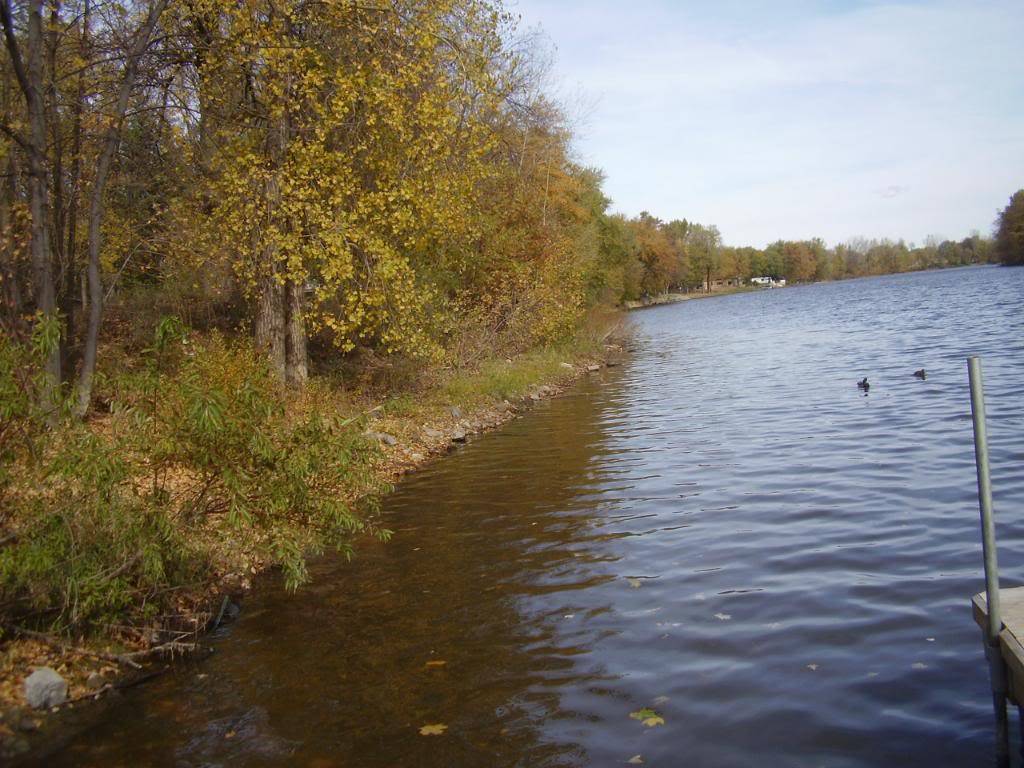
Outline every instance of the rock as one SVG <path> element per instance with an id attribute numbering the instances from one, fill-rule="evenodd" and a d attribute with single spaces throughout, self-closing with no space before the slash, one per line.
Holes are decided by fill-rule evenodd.
<path id="1" fill-rule="evenodd" d="M 587 366 L 587 371 L 590 372 L 595 372 L 600 370 L 601 366 L 596 364 L 591 364 Z"/>
<path id="2" fill-rule="evenodd" d="M 609 361 L 606 363 L 607 367 L 616 367 L 620 365 L 621 364 L 617 361 Z"/>
<path id="3" fill-rule="evenodd" d="M 385 433 L 375 432 L 367 432 L 365 433 L 368 438 L 376 440 L 389 446 L 393 446 L 397 444 L 397 439 L 393 436 Z"/>
<path id="4" fill-rule="evenodd" d="M 86 681 L 86 687 L 92 691 L 96 691 L 102 688 L 106 684 L 106 680 L 103 674 L 95 671 L 90 673 Z"/>
<path id="5" fill-rule="evenodd" d="M 463 419 L 463 413 L 461 409 L 457 406 L 453 406 L 450 410 L 451 416 L 455 419 Z"/>
<path id="6" fill-rule="evenodd" d="M 541 397 L 538 393 L 530 393 L 529 398 L 533 401 L 538 401 L 542 398 Z"/>
<path id="7" fill-rule="evenodd" d="M 25 679 L 24 690 L 26 700 L 32 708 L 43 709 L 62 704 L 67 698 L 68 684 L 54 669 L 47 667 L 43 667 L 36 670 Z"/>
<path id="8" fill-rule="evenodd" d="M 233 602 L 229 601 L 225 608 L 223 620 L 229 621 L 233 621 L 237 619 L 240 614 L 241 610 L 240 606 Z"/>
<path id="9" fill-rule="evenodd" d="M 573 370 L 574 366 L 572 364 L 565 362 L 561 362 L 560 366 L 569 370 Z"/>
<path id="10" fill-rule="evenodd" d="M 416 452 L 409 453 L 409 459 L 413 462 L 418 464 L 424 460 L 424 455 L 420 453 Z"/>
<path id="11" fill-rule="evenodd" d="M 452 442 L 461 443 L 466 442 L 467 435 L 466 431 L 461 428 L 458 428 L 452 432 L 451 438 Z"/>
<path id="12" fill-rule="evenodd" d="M 444 433 L 438 430 L 431 428 L 424 428 L 424 434 L 428 439 L 435 440 L 440 439 L 444 437 Z"/>

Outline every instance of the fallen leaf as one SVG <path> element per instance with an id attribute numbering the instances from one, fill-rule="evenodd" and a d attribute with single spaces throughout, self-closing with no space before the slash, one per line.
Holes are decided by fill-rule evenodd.
<path id="1" fill-rule="evenodd" d="M 231 739 L 235 737 L 236 733 L 234 730 L 230 730 L 225 733 L 224 739 Z"/>
<path id="2" fill-rule="evenodd" d="M 731 619 L 731 615 L 723 613 L 717 613 L 713 616 L 721 621 L 726 621 Z"/>
<path id="3" fill-rule="evenodd" d="M 428 724 L 420 727 L 419 731 L 420 735 L 428 736 L 441 735 L 447 730 L 448 726 L 444 724 Z"/>
<path id="4" fill-rule="evenodd" d="M 816 671 L 819 667 L 819 665 L 815 663 L 811 663 L 806 665 L 806 668 L 812 671 Z"/>
<path id="5" fill-rule="evenodd" d="M 637 589 L 641 587 L 642 583 L 640 579 L 635 578 L 627 577 L 627 580 L 631 588 Z"/>
<path id="6" fill-rule="evenodd" d="M 665 721 L 656 711 L 647 707 L 645 707 L 637 711 L 630 713 L 630 718 L 638 720 L 646 727 L 653 727 L 659 725 L 663 725 Z"/>
<path id="7" fill-rule="evenodd" d="M 425 666 L 429 668 L 437 668 L 445 666 L 448 663 L 444 660 L 430 660 L 426 662 Z"/>
<path id="8" fill-rule="evenodd" d="M 638 754 L 628 760 L 627 763 L 633 765 L 640 765 L 644 763 L 642 755 Z"/>

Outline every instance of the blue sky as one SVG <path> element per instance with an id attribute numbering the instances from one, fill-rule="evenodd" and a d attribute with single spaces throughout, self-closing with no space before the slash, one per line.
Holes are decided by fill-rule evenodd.
<path id="1" fill-rule="evenodd" d="M 856 236 L 900 238 L 920 243 L 929 235 L 961 239 L 973 230 L 989 233 L 998 211 L 1024 183 L 1024 0 L 933 2 L 859 2 L 780 0 L 773 2 L 670 2 L 666 0 L 506 0 L 508 10 L 521 16 L 521 28 L 540 27 L 556 51 L 552 87 L 578 119 L 575 150 L 580 160 L 603 169 L 614 209 L 633 215 L 645 209 L 662 219 L 683 218 L 718 225 L 727 244 L 762 246 L 774 240 L 823 236 L 831 245 Z"/>

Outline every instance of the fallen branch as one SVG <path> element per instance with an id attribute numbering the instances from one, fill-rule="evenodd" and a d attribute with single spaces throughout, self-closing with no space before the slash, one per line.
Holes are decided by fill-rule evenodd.
<path id="1" fill-rule="evenodd" d="M 199 643 L 188 643 L 177 641 L 170 641 L 160 645 L 147 649 L 123 655 L 122 658 L 131 663 L 137 659 L 144 660 L 154 656 L 168 655 L 172 656 L 176 653 L 185 654 L 195 652 L 199 647 Z"/>
<path id="2" fill-rule="evenodd" d="M 10 624 L 4 624 L 6 628 L 18 635 L 41 642 L 62 651 L 76 653 L 118 663 L 138 669 L 143 667 L 132 659 L 138 654 L 117 654 L 85 648 L 68 643 L 52 635 L 31 630 Z"/>

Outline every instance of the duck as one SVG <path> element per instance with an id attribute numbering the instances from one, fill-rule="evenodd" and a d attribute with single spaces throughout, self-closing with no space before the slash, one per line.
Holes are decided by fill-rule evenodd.
<path id="1" fill-rule="evenodd" d="M 917 378 L 924 380 L 926 379 L 926 373 L 924 369 L 916 370 L 913 375 Z"/>
<path id="2" fill-rule="evenodd" d="M 866 392 L 870 389 L 870 385 L 868 381 L 867 376 L 857 383 L 858 388 Z"/>

